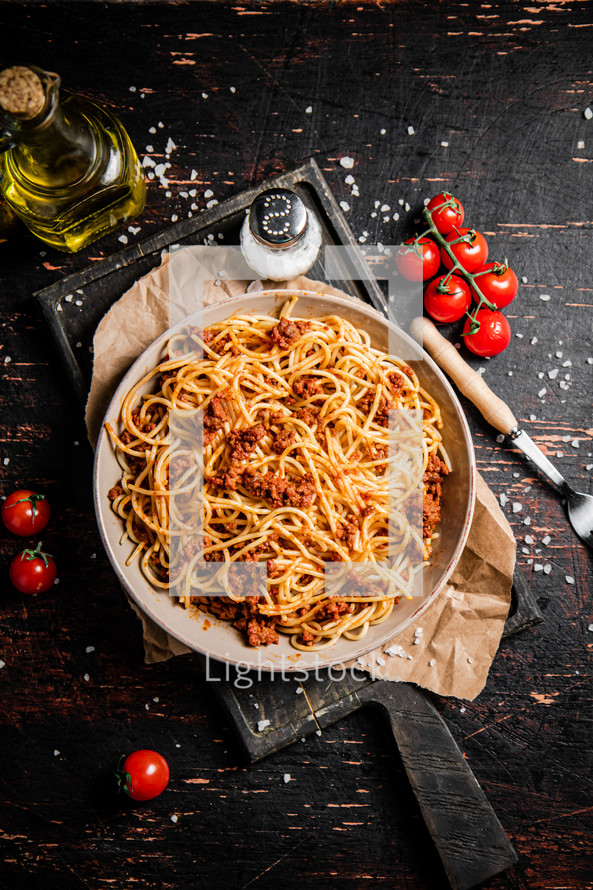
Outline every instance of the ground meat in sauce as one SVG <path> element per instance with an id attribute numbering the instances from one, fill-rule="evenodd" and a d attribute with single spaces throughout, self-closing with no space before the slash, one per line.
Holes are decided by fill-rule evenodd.
<path id="1" fill-rule="evenodd" d="M 353 517 L 349 517 L 348 522 L 339 521 L 336 532 L 336 538 L 340 541 L 346 544 L 346 547 L 351 550 L 354 550 L 356 544 L 359 527 L 357 520 Z"/>
<path id="2" fill-rule="evenodd" d="M 304 333 L 308 332 L 311 328 L 311 323 L 307 321 L 292 321 L 284 317 L 271 329 L 270 334 L 273 344 L 278 346 L 282 350 L 289 348 L 301 338 Z"/>
<path id="3" fill-rule="evenodd" d="M 427 467 L 422 480 L 426 486 L 423 496 L 423 535 L 429 554 L 433 553 L 429 543 L 428 543 L 440 519 L 440 500 L 442 492 L 442 478 L 449 474 L 449 470 L 442 460 L 434 452 L 429 455 Z"/>
<path id="4" fill-rule="evenodd" d="M 378 406 L 373 417 L 373 422 L 385 428 L 388 424 L 388 415 L 389 409 L 393 407 L 393 404 L 385 398 L 384 394 L 381 394 Z M 370 414 L 375 397 L 375 390 L 370 390 L 358 401 L 357 405 L 364 414 Z"/>
<path id="5" fill-rule="evenodd" d="M 319 416 L 318 412 L 313 409 L 308 407 L 305 407 L 300 409 L 294 413 L 294 417 L 295 417 L 311 427 L 317 424 Z"/>
<path id="6" fill-rule="evenodd" d="M 210 443 L 214 437 L 215 433 L 222 429 L 225 424 L 229 419 L 227 411 L 224 403 L 218 396 L 214 396 L 208 404 L 204 412 L 203 426 L 204 428 L 204 444 L 206 445 Z"/>
<path id="7" fill-rule="evenodd" d="M 308 399 L 321 391 L 322 385 L 322 381 L 318 378 L 311 376 L 303 376 L 298 378 L 293 385 L 294 392 L 303 399 Z"/>
<path id="8" fill-rule="evenodd" d="M 305 508 L 311 506 L 315 495 L 315 488 L 311 477 L 307 475 L 299 480 L 293 481 L 270 472 L 262 474 L 250 467 L 246 467 L 243 472 L 242 485 L 253 497 L 260 497 L 269 501 L 275 509 L 287 505 Z"/>
<path id="9" fill-rule="evenodd" d="M 229 433 L 227 441 L 230 448 L 230 459 L 231 463 L 239 462 L 247 459 L 251 455 L 257 444 L 266 436 L 266 429 L 262 424 L 258 424 L 246 429 L 233 431 Z"/>
<path id="10" fill-rule="evenodd" d="M 274 559 L 267 561 L 267 574 L 268 578 L 272 579 L 276 578 L 280 576 L 284 573 L 284 569 L 279 566 Z"/>
<path id="11" fill-rule="evenodd" d="M 281 431 L 275 434 L 274 440 L 272 444 L 272 449 L 276 454 L 280 455 L 295 442 L 296 435 L 294 431 L 287 432 L 285 431 Z"/>
<path id="12" fill-rule="evenodd" d="M 122 486 L 118 484 L 109 490 L 108 495 L 109 500 L 112 501 L 116 500 L 120 496 L 124 494 L 124 491 Z"/>
<path id="13" fill-rule="evenodd" d="M 328 619 L 333 622 L 338 620 L 343 614 L 351 614 L 354 610 L 354 604 L 344 602 L 335 600 L 331 600 L 323 605 L 315 614 L 315 620 L 320 622 Z"/>
<path id="14" fill-rule="evenodd" d="M 241 602 L 237 603 L 227 597 L 198 597 L 199 608 L 216 616 L 223 620 L 232 622 L 233 626 L 246 634 L 249 644 L 254 647 L 277 643 L 279 638 L 275 628 L 278 618 L 274 616 L 263 616 L 258 613 L 258 604 L 260 597 L 252 596 Z"/>

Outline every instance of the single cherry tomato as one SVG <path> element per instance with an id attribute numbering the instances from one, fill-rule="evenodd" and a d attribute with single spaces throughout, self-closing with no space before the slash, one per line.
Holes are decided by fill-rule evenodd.
<path id="1" fill-rule="evenodd" d="M 170 774 L 167 762 L 163 756 L 154 751 L 146 749 L 140 749 L 127 756 L 116 772 L 120 791 L 125 792 L 131 798 L 138 801 L 145 801 L 150 800 L 160 795 L 167 786 Z"/>
<path id="2" fill-rule="evenodd" d="M 1 514 L 2 520 L 7 529 L 16 535 L 23 536 L 36 535 L 46 527 L 50 516 L 50 506 L 45 496 L 26 489 L 15 491 L 7 497 L 2 506 Z"/>
<path id="3" fill-rule="evenodd" d="M 511 331 L 508 321 L 501 312 L 491 310 L 486 307 L 477 310 L 476 317 L 479 326 L 473 333 L 469 332 L 476 326 L 473 318 L 468 318 L 463 329 L 464 342 L 469 349 L 477 355 L 484 357 L 489 357 L 499 354 L 508 346 L 511 338 Z"/>
<path id="4" fill-rule="evenodd" d="M 34 594 L 45 592 L 50 589 L 56 578 L 57 572 L 56 565 L 51 555 L 43 552 L 40 541 L 35 550 L 25 549 L 12 560 L 9 571 L 10 581 L 21 593 Z"/>
<path id="5" fill-rule="evenodd" d="M 442 323 L 450 323 L 459 320 L 467 311 L 471 303 L 470 289 L 467 283 L 459 276 L 450 273 L 445 276 L 433 279 L 426 287 L 424 293 L 424 306 L 429 315 L 436 321 Z"/>
<path id="6" fill-rule="evenodd" d="M 518 289 L 518 279 L 513 270 L 505 263 L 492 262 L 485 265 L 474 274 L 475 282 L 486 299 L 500 309 L 509 304 L 516 296 Z M 472 286 L 471 291 L 475 300 L 479 303 L 479 298 Z"/>
<path id="7" fill-rule="evenodd" d="M 433 277 L 438 272 L 440 265 L 439 247 L 430 238 L 422 237 L 417 241 L 413 238 L 407 240 L 398 249 L 396 257 L 396 265 L 401 275 L 410 281 L 422 281 Z"/>
<path id="8" fill-rule="evenodd" d="M 430 200 L 426 207 L 430 214 L 432 222 L 439 233 L 445 235 L 452 231 L 456 227 L 460 227 L 464 219 L 464 210 L 459 200 L 450 194 L 445 192 L 437 195 Z"/>
<path id="9" fill-rule="evenodd" d="M 457 228 L 448 234 L 445 239 L 450 245 L 451 250 L 457 261 L 467 273 L 474 273 L 485 264 L 488 254 L 488 246 L 482 234 L 473 229 L 463 228 Z M 444 267 L 449 270 L 453 268 L 453 262 L 444 248 L 441 248 L 441 256 Z"/>

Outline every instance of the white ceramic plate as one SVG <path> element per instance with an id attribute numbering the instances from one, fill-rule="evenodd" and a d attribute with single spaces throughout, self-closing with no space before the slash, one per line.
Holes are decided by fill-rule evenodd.
<path id="1" fill-rule="evenodd" d="M 131 551 L 130 541 L 120 545 L 122 522 L 111 510 L 107 493 L 121 478 L 111 442 L 103 427 L 97 443 L 94 477 L 94 496 L 97 519 L 104 545 L 117 576 L 125 589 L 144 612 L 166 631 L 191 648 L 219 660 L 267 670 L 309 670 L 348 661 L 384 644 L 418 619 L 443 588 L 457 563 L 469 533 L 475 498 L 475 460 L 469 428 L 456 395 L 440 370 L 412 339 L 365 304 L 328 295 L 284 290 L 246 294 L 206 308 L 203 315 L 204 326 L 224 319 L 236 312 L 274 315 L 281 303 L 295 293 L 300 297 L 295 313 L 300 317 L 317 317 L 334 314 L 342 315 L 359 328 L 368 332 L 374 347 L 388 351 L 388 330 L 401 348 L 394 353 L 403 356 L 415 370 L 422 385 L 440 404 L 443 418 L 443 442 L 453 464 L 453 471 L 444 484 L 439 543 L 433 563 L 424 572 L 424 595 L 399 602 L 387 621 L 374 627 L 358 642 L 341 639 L 332 648 L 304 654 L 290 646 L 289 638 L 280 634 L 280 643 L 259 649 L 250 647 L 239 632 L 228 623 L 194 609 L 187 610 L 165 592 L 154 589 L 142 574 L 136 561 L 128 567 L 124 564 Z M 117 428 L 121 402 L 134 383 L 158 363 L 171 332 L 166 332 L 144 351 L 126 374 L 114 395 L 105 418 Z"/>

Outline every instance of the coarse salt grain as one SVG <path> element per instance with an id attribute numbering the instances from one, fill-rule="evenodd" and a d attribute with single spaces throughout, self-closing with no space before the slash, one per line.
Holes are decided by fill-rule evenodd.
<path id="1" fill-rule="evenodd" d="M 5 364 L 7 364 L 11 362 L 12 360 L 10 356 L 5 356 L 4 361 Z"/>
<path id="2" fill-rule="evenodd" d="M 541 564 L 535 564 L 534 566 L 534 570 L 535 572 L 539 572 L 543 570 L 543 565 Z"/>
<path id="3" fill-rule="evenodd" d="M 542 539 L 542 544 L 547 546 L 550 542 L 551 538 L 549 535 L 547 535 L 543 538 Z"/>
<path id="4" fill-rule="evenodd" d="M 409 127 L 408 125 L 407 131 L 408 135 L 414 135 L 415 133 L 414 127 L 410 125 Z"/>
<path id="5" fill-rule="evenodd" d="M 530 517 L 526 517 L 523 521 L 523 524 L 529 526 L 531 525 L 531 519 Z"/>
<path id="6" fill-rule="evenodd" d="M 387 129 L 383 128 L 380 131 L 381 136 L 386 134 L 386 130 Z"/>
<path id="7" fill-rule="evenodd" d="M 588 107 L 584 110 L 583 114 L 585 118 L 585 119 L 590 120 L 593 118 L 593 112 L 590 107 Z"/>
<path id="8" fill-rule="evenodd" d="M 551 298 L 552 297 L 548 294 L 540 294 L 539 296 L 540 300 L 541 300 L 545 302 L 549 301 Z"/>
<path id="9" fill-rule="evenodd" d="M 228 89 L 230 89 L 230 92 L 234 94 L 236 91 L 236 87 L 234 86 L 232 86 Z"/>
<path id="10" fill-rule="evenodd" d="M 474 663 L 473 662 L 473 658 L 470 656 L 467 657 L 467 662 L 470 664 Z"/>
<path id="11" fill-rule="evenodd" d="M 550 564 L 546 564 L 543 570 L 545 574 L 550 574 L 552 567 Z"/>
<path id="12" fill-rule="evenodd" d="M 447 141 L 441 141 L 440 145 L 443 147 L 447 147 L 449 146 L 449 142 Z"/>
<path id="13" fill-rule="evenodd" d="M 258 721 L 257 726 L 258 731 L 261 732 L 267 727 L 270 725 L 270 720 L 266 719 Z"/>
<path id="14" fill-rule="evenodd" d="M 347 156 L 345 156 L 340 159 L 340 164 L 343 168 L 347 169 L 351 169 L 354 165 L 354 158 Z"/>
<path id="15" fill-rule="evenodd" d="M 522 504 L 519 502 L 514 502 L 512 505 L 512 509 L 513 513 L 517 513 L 521 511 L 522 509 Z"/>
<path id="16" fill-rule="evenodd" d="M 538 391 L 538 397 L 541 398 L 547 393 L 547 389 L 546 388 L 542 388 L 542 389 Z"/>
<path id="17" fill-rule="evenodd" d="M 312 106 L 308 106 L 305 110 L 306 115 L 307 114 L 311 114 L 313 109 L 312 110 Z"/>
<path id="18" fill-rule="evenodd" d="M 283 777 L 283 780 L 285 784 L 289 783 L 291 780 L 291 776 L 289 773 L 285 773 Z"/>
<path id="19" fill-rule="evenodd" d="M 0 659 L 0 669 L 1 669 L 5 666 L 5 662 L 4 661 Z"/>
<path id="20" fill-rule="evenodd" d="M 382 657 L 378 656 L 376 659 L 376 663 L 381 666 L 384 666 L 386 663 L 384 659 Z"/>
<path id="21" fill-rule="evenodd" d="M 433 667 L 436 663 L 436 659 L 431 659 L 428 664 L 429 664 L 430 667 Z"/>
<path id="22" fill-rule="evenodd" d="M 534 542 L 534 538 L 530 535 L 525 535 L 524 539 L 525 543 L 529 544 L 533 544 Z"/>
<path id="23" fill-rule="evenodd" d="M 591 624 L 588 626 L 588 630 L 589 632 L 593 632 L 593 624 Z"/>
<path id="24" fill-rule="evenodd" d="M 501 506 L 505 506 L 508 501 L 508 497 L 507 496 L 504 492 L 499 495 L 499 498 Z"/>
<path id="25" fill-rule="evenodd" d="M 567 575 L 565 577 L 566 582 L 570 585 L 574 585 L 575 581 L 575 579 L 573 576 Z"/>
<path id="26" fill-rule="evenodd" d="M 557 369 L 552 369 L 548 371 L 548 377 L 552 380 L 556 378 L 559 372 L 559 369 L 555 368 Z"/>
<path id="27" fill-rule="evenodd" d="M 176 815 L 172 815 L 170 818 L 170 819 L 173 823 L 177 823 L 178 819 L 178 816 Z"/>
<path id="28" fill-rule="evenodd" d="M 86 647 L 85 651 L 87 654 L 91 653 L 95 651 L 95 647 L 91 645 Z"/>
<path id="29" fill-rule="evenodd" d="M 56 757 L 60 755 L 60 751 L 58 749 L 54 749 L 54 753 L 53 751 L 54 757 Z"/>
<path id="30" fill-rule="evenodd" d="M 579 448 L 580 446 L 579 440 L 576 438 L 571 441 L 571 446 L 574 448 Z"/>
<path id="31" fill-rule="evenodd" d="M 303 692 L 303 691 L 302 687 L 297 687 L 295 691 L 297 695 L 298 694 L 302 694 Z"/>
<path id="32" fill-rule="evenodd" d="M 85 673 L 83 677 L 83 679 L 86 683 L 87 682 L 90 680 L 90 677 L 88 673 Z"/>
<path id="33" fill-rule="evenodd" d="M 527 276 L 522 276 L 521 279 L 522 283 L 525 284 L 529 281 L 528 280 Z"/>

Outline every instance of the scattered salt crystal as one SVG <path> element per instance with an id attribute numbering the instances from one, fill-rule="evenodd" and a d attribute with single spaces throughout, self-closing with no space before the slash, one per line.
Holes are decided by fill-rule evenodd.
<path id="1" fill-rule="evenodd" d="M 166 168 L 164 163 L 160 163 L 155 166 L 155 174 L 160 177 L 161 176 L 166 172 Z"/>
<path id="2" fill-rule="evenodd" d="M 64 298 L 66 302 L 72 302 L 73 298 L 73 296 L 72 294 L 68 294 Z"/>
<path id="3" fill-rule="evenodd" d="M 508 501 L 508 497 L 507 496 L 504 492 L 500 494 L 499 499 L 502 506 L 505 506 Z"/>
<path id="4" fill-rule="evenodd" d="M 525 543 L 529 544 L 533 544 L 534 542 L 534 538 L 530 535 L 525 535 L 524 539 Z"/>
<path id="5" fill-rule="evenodd" d="M 507 374 L 509 376 L 513 376 L 513 371 L 508 371 Z"/>
<path id="6" fill-rule="evenodd" d="M 411 655 L 407 655 L 407 660 L 413 660 L 413 656 Z"/>
<path id="7" fill-rule="evenodd" d="M 130 92 L 136 92 L 137 89 L 136 86 L 130 86 L 129 89 Z"/>
<path id="8" fill-rule="evenodd" d="M 157 697 L 153 697 L 153 702 L 158 703 L 159 703 L 160 700 L 158 696 Z"/>
<path id="9" fill-rule="evenodd" d="M 583 114 L 585 118 L 585 119 L 590 120 L 593 118 L 593 112 L 590 107 L 588 107 L 584 110 Z"/>
<path id="10" fill-rule="evenodd" d="M 172 815 L 170 818 L 170 819 L 173 823 L 177 823 L 178 819 L 178 816 L 176 815 Z"/>
<path id="11" fill-rule="evenodd" d="M 303 692 L 303 691 L 302 687 L 297 687 L 295 691 L 297 695 L 298 694 L 302 694 Z"/>
<path id="12" fill-rule="evenodd" d="M 154 127 L 150 127 L 148 132 L 151 134 L 156 134 L 157 130 L 156 131 L 156 127 L 152 126 Z"/>
<path id="13" fill-rule="evenodd" d="M 523 284 L 525 284 L 529 281 L 528 280 L 527 276 L 522 276 L 521 280 Z"/>
<path id="14" fill-rule="evenodd" d="M 126 244 L 128 243 L 128 237 L 125 235 L 120 235 L 118 238 L 118 239 L 121 243 Z"/>
<path id="15" fill-rule="evenodd" d="M 380 210 L 383 214 L 391 210 L 390 205 L 386 204 L 382 204 L 380 208 Z"/>
<path id="16" fill-rule="evenodd" d="M 564 577 L 566 581 L 569 585 L 573 585 L 575 582 L 575 578 L 572 576 L 568 575 Z"/>
<path id="17" fill-rule="evenodd" d="M 543 570 L 545 574 L 550 574 L 552 569 L 552 567 L 550 564 L 546 564 Z"/>
<path id="18" fill-rule="evenodd" d="M 559 369 L 555 368 L 556 369 L 552 369 L 547 372 L 548 374 L 549 379 L 556 379 L 557 376 L 559 372 Z"/>
<path id="19" fill-rule="evenodd" d="M 308 106 L 305 110 L 306 115 L 307 114 L 311 114 L 313 109 L 312 110 L 312 106 Z"/>
<path id="20" fill-rule="evenodd" d="M 563 352 L 561 351 L 556 351 L 555 356 L 558 358 L 562 358 L 563 356 Z"/>
<path id="21" fill-rule="evenodd" d="M 58 749 L 54 749 L 54 753 L 53 751 L 54 757 L 56 757 L 60 755 L 60 751 Z"/>
<path id="22" fill-rule="evenodd" d="M 374 210 L 371 214 L 371 218 L 376 218 L 377 216 L 377 214 Z"/>
<path id="23" fill-rule="evenodd" d="M 163 129 L 164 127 L 164 123 L 161 121 L 159 121 L 157 125 L 157 126 L 159 129 Z"/>
<path id="24" fill-rule="evenodd" d="M 214 199 L 211 199 L 211 200 L 207 202 L 206 207 L 207 209 L 211 209 L 211 208 L 219 203 L 218 200 Z"/>
<path id="25" fill-rule="evenodd" d="M 527 564 L 530 565 L 533 563 L 533 559 L 531 558 L 527 560 Z"/>
<path id="26" fill-rule="evenodd" d="M 549 301 L 551 298 L 549 294 L 540 294 L 539 296 L 540 300 L 541 300 L 545 302 Z"/>
<path id="27" fill-rule="evenodd" d="M 522 547 L 522 552 L 523 554 L 527 554 L 529 553 L 529 549 L 526 547 Z"/>
<path id="28" fill-rule="evenodd" d="M 534 336 L 535 337 L 532 337 L 530 341 L 531 345 L 535 345 L 538 341 L 538 338 Z"/>
<path id="29" fill-rule="evenodd" d="M 83 680 L 87 682 L 90 680 L 90 677 L 88 673 L 85 673 L 83 677 Z"/>
<path id="30" fill-rule="evenodd" d="M 562 437 L 562 441 L 566 443 L 570 442 L 571 440 L 571 436 L 569 435 L 567 435 Z"/>
<path id="31" fill-rule="evenodd" d="M 593 365 L 593 357 L 588 357 L 587 359 L 587 363 L 591 365 Z"/>
<path id="32" fill-rule="evenodd" d="M 3 459 L 3 462 L 4 466 L 8 466 L 10 461 L 10 458 L 7 457 Z"/>
<path id="33" fill-rule="evenodd" d="M 386 662 L 385 661 L 382 657 L 378 656 L 376 659 L 376 663 L 381 666 L 384 666 Z"/>
<path id="34" fill-rule="evenodd" d="M 407 131 L 408 135 L 414 135 L 415 133 L 414 127 L 410 125 L 409 127 L 408 125 Z"/>
<path id="35" fill-rule="evenodd" d="M 257 726 L 258 731 L 261 732 L 268 726 L 270 725 L 270 721 L 269 719 L 266 719 L 258 721 Z"/>
<path id="36" fill-rule="evenodd" d="M 521 333 L 516 333 L 515 336 L 519 339 L 523 339 L 524 335 Z"/>
<path id="37" fill-rule="evenodd" d="M 236 88 L 235 86 L 231 86 L 230 89 L 231 93 L 235 94 L 234 93 L 236 92 Z"/>
<path id="38" fill-rule="evenodd" d="M 173 140 L 169 137 L 166 145 L 165 150 L 166 155 L 170 155 L 177 147 Z"/>
<path id="39" fill-rule="evenodd" d="M 317 729 L 319 730 L 316 730 L 316 735 L 321 737 L 322 733 L 321 729 Z"/>
<path id="40" fill-rule="evenodd" d="M 531 525 L 531 519 L 530 517 L 526 517 L 523 521 L 523 524 L 529 526 Z"/>
<path id="41" fill-rule="evenodd" d="M 255 709 L 259 709 L 259 705 L 258 703 L 254 703 L 253 705 Z"/>
<path id="42" fill-rule="evenodd" d="M 460 713 L 464 713 L 466 712 L 466 708 L 465 707 L 461 707 L 460 709 Z"/>
<path id="43" fill-rule="evenodd" d="M 571 445 L 574 448 L 579 448 L 580 446 L 579 440 L 576 438 L 572 440 Z"/>
<path id="44" fill-rule="evenodd" d="M 351 169 L 354 165 L 354 158 L 347 156 L 345 156 L 340 159 L 340 163 L 343 168 L 347 169 Z"/>
<path id="45" fill-rule="evenodd" d="M 85 651 L 87 654 L 91 653 L 95 651 L 95 647 L 91 645 L 86 647 Z"/>
<path id="46" fill-rule="evenodd" d="M 583 140 L 579 140 L 577 143 L 577 148 L 580 149 L 584 149 L 585 147 L 585 143 Z"/>
<path id="47" fill-rule="evenodd" d="M 449 142 L 447 141 L 441 141 L 441 143 L 440 143 L 442 147 L 447 147 L 449 146 Z"/>
<path id="48" fill-rule="evenodd" d="M 173 214 L 171 217 L 171 222 L 175 222 L 178 221 L 178 216 L 177 214 Z"/>
<path id="49" fill-rule="evenodd" d="M 431 659 L 428 664 L 429 664 L 430 667 L 433 667 L 436 663 L 436 659 Z"/>
<path id="50" fill-rule="evenodd" d="M 208 98 L 208 94 L 206 92 L 202 92 L 201 96 L 202 96 L 203 99 L 207 99 Z"/>
<path id="51" fill-rule="evenodd" d="M 547 546 L 550 542 L 551 538 L 549 535 L 547 535 L 543 538 L 542 539 L 542 544 Z"/>
<path id="52" fill-rule="evenodd" d="M 12 360 L 10 356 L 5 356 L 4 361 L 5 364 L 7 364 L 11 362 Z"/>
<path id="53" fill-rule="evenodd" d="M 530 421 L 536 421 L 537 419 L 536 415 L 532 414 L 530 416 Z"/>
<path id="54" fill-rule="evenodd" d="M 365 661 L 363 657 L 358 657 L 357 659 L 357 663 L 364 665 Z M 392 654 L 394 653 L 390 653 L 389 650 L 386 650 L 386 654 Z"/>
<path id="55" fill-rule="evenodd" d="M 398 204 L 401 206 L 405 205 L 404 204 L 404 199 L 400 198 L 399 200 L 398 198 Z"/>
<path id="56" fill-rule="evenodd" d="M 572 362 L 569 360 L 565 360 L 567 361 L 563 362 L 562 367 L 570 367 L 572 366 Z"/>
<path id="57" fill-rule="evenodd" d="M 593 624 L 591 624 L 588 626 L 588 630 L 589 632 L 593 632 Z"/>
<path id="58" fill-rule="evenodd" d="M 562 451 L 558 451 L 557 453 L 556 451 L 556 457 L 558 458 L 562 458 L 564 456 Z"/>
<path id="59" fill-rule="evenodd" d="M 211 189 L 207 189 L 204 193 L 204 198 L 210 198 L 212 197 L 214 193 Z"/>
<path id="60" fill-rule="evenodd" d="M 519 502 L 514 502 L 512 505 L 512 509 L 513 513 L 517 513 L 521 511 L 522 509 L 522 504 Z"/>
<path id="61" fill-rule="evenodd" d="M 410 207 L 409 203 L 405 203 L 404 208 L 406 212 L 409 212 L 411 208 Z"/>
<path id="62" fill-rule="evenodd" d="M 283 780 L 285 784 L 289 783 L 291 779 L 291 775 L 289 773 L 285 773 L 283 777 Z"/>
<path id="63" fill-rule="evenodd" d="M 473 658 L 470 656 L 467 657 L 467 662 L 470 664 L 474 663 L 473 662 Z"/>
<path id="64" fill-rule="evenodd" d="M 538 563 L 534 565 L 534 570 L 535 572 L 539 572 L 543 570 L 543 566 L 540 564 Z"/>
<path id="65" fill-rule="evenodd" d="M 500 444 L 505 441 L 505 436 L 502 434 L 498 434 L 496 437 L 496 442 Z"/>
<path id="66" fill-rule="evenodd" d="M 151 145 L 147 145 L 145 150 L 146 150 L 147 153 L 153 153 L 154 151 L 154 147 Z"/>
<path id="67" fill-rule="evenodd" d="M 367 239 L 366 238 L 366 237 L 361 235 L 360 237 L 359 235 L 358 241 L 361 243 L 365 243 Z"/>
<path id="68" fill-rule="evenodd" d="M 381 136 L 386 134 L 386 130 L 387 129 L 383 128 L 380 131 Z"/>
<path id="69" fill-rule="evenodd" d="M 422 637 L 423 633 L 423 628 L 421 627 L 419 627 L 415 630 L 414 635 L 416 638 Z"/>
<path id="70" fill-rule="evenodd" d="M 405 657 L 406 654 L 402 646 L 398 644 L 394 644 L 389 648 L 385 650 L 385 654 L 391 657 L 397 655 L 400 657 Z"/>
<path id="71" fill-rule="evenodd" d="M 394 221 L 398 221 L 400 217 L 399 216 L 399 212 L 398 214 L 397 212 L 393 214 L 392 218 Z"/>
<path id="72" fill-rule="evenodd" d="M 538 393 L 538 397 L 541 398 L 547 393 L 547 389 L 546 388 L 542 388 Z"/>

